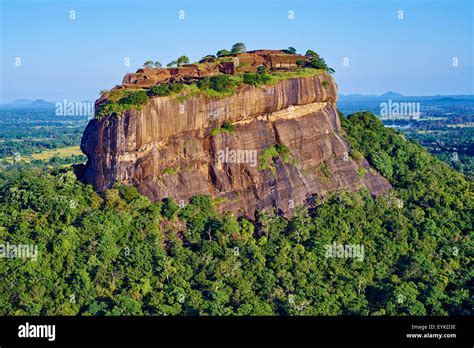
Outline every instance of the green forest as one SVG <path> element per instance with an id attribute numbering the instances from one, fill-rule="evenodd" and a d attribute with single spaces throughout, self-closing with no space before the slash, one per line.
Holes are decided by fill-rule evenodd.
<path id="1" fill-rule="evenodd" d="M 137 193 L 134 188 L 120 185 L 101 194 L 79 181 L 73 168 L 53 169 L 28 167 L 9 170 L 0 173 L 0 240 L 6 243 L 38 245 L 38 260 L 12 258 L 0 260 L 0 315 L 472 315 L 473 269 L 472 265 L 473 199 L 472 181 L 428 153 L 423 147 L 388 128 L 370 113 L 356 113 L 347 117 L 340 115 L 345 138 L 349 141 L 354 159 L 364 156 L 374 168 L 391 182 L 393 191 L 375 199 L 365 189 L 355 193 L 338 192 L 326 197 L 314 197 L 314 204 L 297 208 L 293 218 L 288 219 L 271 212 L 258 212 L 255 221 L 216 212 L 213 200 L 206 196 L 195 196 L 190 203 L 180 207 L 172 200 L 154 203 Z M 325 246 L 333 243 L 360 244 L 365 246 L 365 259 L 325 257 Z"/>

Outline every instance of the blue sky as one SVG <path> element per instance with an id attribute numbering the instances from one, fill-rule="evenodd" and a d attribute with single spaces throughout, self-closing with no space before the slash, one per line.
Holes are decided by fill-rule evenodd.
<path id="1" fill-rule="evenodd" d="M 473 0 L 405 0 L 395 1 L 373 0 L 284 0 L 252 1 L 176 0 L 170 1 L 152 0 L 18 1 L 2 0 L 0 32 L 1 42 L 1 79 L 0 104 L 20 98 L 79 101 L 96 99 L 101 91 L 120 83 L 124 74 L 136 70 L 148 59 L 158 60 L 165 64 L 185 53 L 193 62 L 222 48 L 229 48 L 234 42 L 244 42 L 249 50 L 261 48 L 278 49 L 292 46 L 303 53 L 308 49 L 316 50 L 336 72 L 335 77 L 341 93 L 381 94 L 389 90 L 408 95 L 473 94 L 474 77 L 473 56 Z M 180 10 L 184 11 L 185 19 L 179 19 Z M 75 11 L 75 19 L 70 19 L 71 11 Z M 21 58 L 21 66 L 16 66 L 17 58 Z M 128 57 L 131 66 L 124 66 Z M 459 66 L 452 66 L 456 58 Z"/>

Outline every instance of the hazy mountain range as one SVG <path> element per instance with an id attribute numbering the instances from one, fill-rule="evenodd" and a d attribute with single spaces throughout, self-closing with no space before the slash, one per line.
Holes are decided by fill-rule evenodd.
<path id="1" fill-rule="evenodd" d="M 342 103 L 351 102 L 383 101 L 392 100 L 420 101 L 423 100 L 427 101 L 454 102 L 474 102 L 474 95 L 445 95 L 423 96 L 406 96 L 396 92 L 390 91 L 380 95 L 346 94 L 348 95 L 338 94 L 338 101 Z M 0 109 L 38 109 L 40 108 L 51 109 L 55 108 L 55 102 L 47 101 L 43 99 L 38 99 L 34 100 L 30 99 L 22 98 L 6 104 L 0 104 Z"/>
<path id="2" fill-rule="evenodd" d="M 22 109 L 43 108 L 55 108 L 55 104 L 54 102 L 50 102 L 43 99 L 38 99 L 34 100 L 28 99 L 17 99 L 11 103 L 5 104 L 1 104 L 0 107 L 2 109 Z"/>
<path id="3" fill-rule="evenodd" d="M 450 101 L 455 102 L 474 102 L 474 95 L 444 95 L 422 96 L 407 96 L 391 91 L 390 91 L 380 95 L 377 95 L 347 94 L 349 95 L 339 94 L 338 97 L 338 102 L 355 102 L 376 101 L 381 100 L 379 101 L 396 100 L 402 100 L 419 101 L 423 100 L 428 101 L 441 101 L 446 102 Z"/>

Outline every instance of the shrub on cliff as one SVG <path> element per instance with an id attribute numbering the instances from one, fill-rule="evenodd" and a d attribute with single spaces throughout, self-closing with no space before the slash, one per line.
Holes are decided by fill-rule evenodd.
<path id="1" fill-rule="evenodd" d="M 155 96 L 168 96 L 174 93 L 178 93 L 184 90 L 184 84 L 171 83 L 169 84 L 164 84 L 156 85 L 149 89 L 148 92 L 148 96 L 152 97 Z"/>
<path id="2" fill-rule="evenodd" d="M 327 66 L 327 65 L 324 59 L 318 56 L 311 60 L 310 65 L 312 68 L 325 70 L 329 73 L 331 73 L 331 74 L 335 72 L 335 70 Z"/>
<path id="3" fill-rule="evenodd" d="M 307 50 L 305 54 L 306 57 L 312 60 L 315 59 L 319 58 L 319 56 L 315 51 L 311 50 Z"/>
<path id="4" fill-rule="evenodd" d="M 304 60 L 297 60 L 296 63 L 297 66 L 301 68 L 305 66 L 306 65 L 306 61 Z"/>
<path id="5" fill-rule="evenodd" d="M 254 86 L 258 86 L 266 84 L 270 82 L 271 80 L 271 76 L 267 74 L 263 73 L 245 73 L 243 76 L 243 82 L 246 84 Z"/>
<path id="6" fill-rule="evenodd" d="M 237 84 L 237 82 L 232 76 L 226 75 L 216 75 L 199 81 L 197 84 L 198 88 L 204 91 L 209 93 L 214 96 L 221 96 L 233 94 L 234 91 Z M 213 93 L 213 91 L 216 92 L 218 93 Z"/>
<path id="7" fill-rule="evenodd" d="M 139 105 L 143 105 L 147 103 L 149 99 L 146 92 L 142 90 L 138 91 L 131 92 L 124 98 L 120 100 L 120 103 L 122 104 L 135 105 L 133 106 Z"/>
<path id="8" fill-rule="evenodd" d="M 257 68 L 257 73 L 262 74 L 264 74 L 268 72 L 268 68 L 263 65 L 259 65 Z"/>
<path id="9" fill-rule="evenodd" d="M 235 127 L 231 122 L 227 121 L 225 121 L 222 125 L 221 127 L 213 129 L 211 132 L 211 136 L 215 136 L 221 133 L 226 133 L 224 132 L 230 133 L 235 131 Z"/>
<path id="10" fill-rule="evenodd" d="M 264 150 L 259 157 L 259 168 L 258 166 L 259 171 L 263 171 L 269 169 L 273 175 L 276 173 L 276 169 L 274 161 L 279 158 L 281 158 L 285 164 L 290 164 L 294 165 L 294 160 L 291 155 L 289 147 L 284 144 L 276 143 L 275 145 Z"/>
<path id="11" fill-rule="evenodd" d="M 149 98 L 145 90 L 130 90 L 120 89 L 111 92 L 107 99 L 109 99 L 100 106 L 97 112 L 96 117 L 98 119 L 115 114 L 118 115 L 123 111 L 134 109 L 132 108 L 139 109 L 148 102 Z"/>

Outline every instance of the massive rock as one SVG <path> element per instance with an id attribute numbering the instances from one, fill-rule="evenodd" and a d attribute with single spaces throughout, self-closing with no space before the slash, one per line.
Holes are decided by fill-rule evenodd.
<path id="1" fill-rule="evenodd" d="M 388 181 L 371 169 L 364 159 L 358 164 L 349 156 L 350 150 L 341 133 L 341 127 L 336 107 L 337 85 L 329 74 L 321 74 L 316 76 L 287 79 L 270 86 L 258 87 L 242 85 L 234 95 L 219 100 L 202 95 L 185 98 L 167 97 L 155 97 L 139 111 L 133 110 L 124 112 L 119 116 L 91 120 L 84 133 L 81 148 L 88 158 L 84 179 L 100 192 L 112 187 L 117 182 L 135 186 L 139 192 L 155 201 L 170 197 L 186 203 L 194 195 L 212 195 L 221 210 L 230 210 L 239 215 L 253 217 L 256 209 L 275 209 L 286 215 L 291 215 L 294 207 L 305 203 L 315 195 L 322 196 L 334 190 L 356 190 L 366 187 L 376 196 L 390 189 Z M 291 153 L 267 159 L 266 167 L 263 158 L 275 144 L 285 144 Z M 211 133 L 213 129 L 219 128 L 225 121 L 231 122 L 236 130 Z"/>

